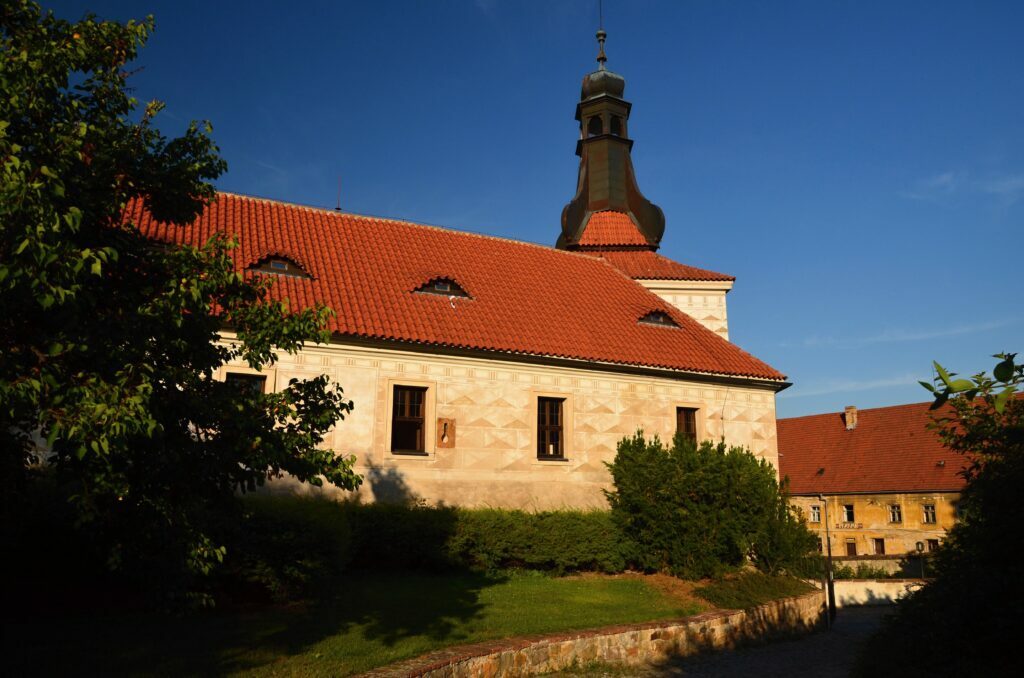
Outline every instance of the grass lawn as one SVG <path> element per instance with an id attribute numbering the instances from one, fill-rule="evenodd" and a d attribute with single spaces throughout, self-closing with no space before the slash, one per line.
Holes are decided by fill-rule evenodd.
<path id="1" fill-rule="evenodd" d="M 493 577 L 469 574 L 444 575 L 398 574 L 350 577 L 348 591 L 335 602 L 270 608 L 248 613 L 219 612 L 182 618 L 150 616 L 72 617 L 41 616 L 30 620 L 4 621 L 4 644 L 8 675 L 222 674 L 326 676 L 356 673 L 446 646 L 497 638 L 686 616 L 699 612 L 702 605 L 638 577 L 590 577 L 556 578 L 526 574 Z"/>

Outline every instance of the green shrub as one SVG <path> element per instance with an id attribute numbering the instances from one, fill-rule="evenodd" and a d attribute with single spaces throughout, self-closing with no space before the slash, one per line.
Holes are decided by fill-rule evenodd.
<path id="1" fill-rule="evenodd" d="M 686 578 L 714 577 L 739 568 L 750 558 L 762 571 L 777 573 L 796 563 L 810 551 L 816 540 L 793 513 L 776 479 L 775 468 L 744 449 L 706 441 L 698 445 L 684 436 L 676 436 L 672 447 L 666 447 L 656 438 L 647 442 L 641 432 L 620 442 L 615 461 L 609 465 L 615 489 L 606 493 L 612 508 L 612 519 L 634 544 L 638 563 L 647 570 L 668 572 Z"/>
<path id="2" fill-rule="evenodd" d="M 258 495 L 244 498 L 243 518 L 228 547 L 226 562 L 229 576 L 259 587 L 277 601 L 323 594 L 337 587 L 352 555 L 351 534 L 347 515 L 342 505 L 324 498 L 277 495 Z"/>
<path id="3" fill-rule="evenodd" d="M 776 599 L 800 595 L 815 589 L 808 584 L 791 576 L 773 576 L 758 572 L 750 572 L 720 580 L 696 589 L 695 593 L 717 607 L 727 609 L 747 609 Z"/>

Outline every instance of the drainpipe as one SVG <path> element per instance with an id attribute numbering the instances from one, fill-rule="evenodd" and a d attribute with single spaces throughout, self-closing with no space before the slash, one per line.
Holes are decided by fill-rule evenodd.
<path id="1" fill-rule="evenodd" d="M 828 511 L 826 498 L 822 493 L 817 496 L 823 505 L 825 525 L 827 558 L 825 568 L 827 596 L 828 602 L 828 626 L 831 627 L 836 615 L 836 608 L 834 588 L 834 581 L 833 566 L 829 525 Z"/>

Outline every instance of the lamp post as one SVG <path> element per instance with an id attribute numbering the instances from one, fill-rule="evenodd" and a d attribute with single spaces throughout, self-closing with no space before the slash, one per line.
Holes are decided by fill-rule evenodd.
<path id="1" fill-rule="evenodd" d="M 921 572 L 921 576 L 922 582 L 925 578 L 925 563 L 923 554 L 924 550 L 924 543 L 921 541 L 917 541 L 915 546 L 917 551 L 920 563 Z"/>
<path id="2" fill-rule="evenodd" d="M 836 607 L 834 589 L 834 584 L 833 567 L 827 503 L 825 496 L 819 493 L 818 497 L 824 508 L 824 514 L 827 558 L 826 563 L 826 585 L 828 605 L 828 616 L 829 628 L 836 615 Z"/>

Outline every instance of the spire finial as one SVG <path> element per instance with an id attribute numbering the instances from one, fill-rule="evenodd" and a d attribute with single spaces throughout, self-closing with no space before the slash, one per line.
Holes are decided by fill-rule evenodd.
<path id="1" fill-rule="evenodd" d="M 606 38 L 606 33 L 603 29 L 599 29 L 596 34 L 599 45 L 599 53 L 596 60 L 599 64 L 599 70 L 606 70 L 605 63 L 608 60 L 604 50 L 604 45 Z"/>

